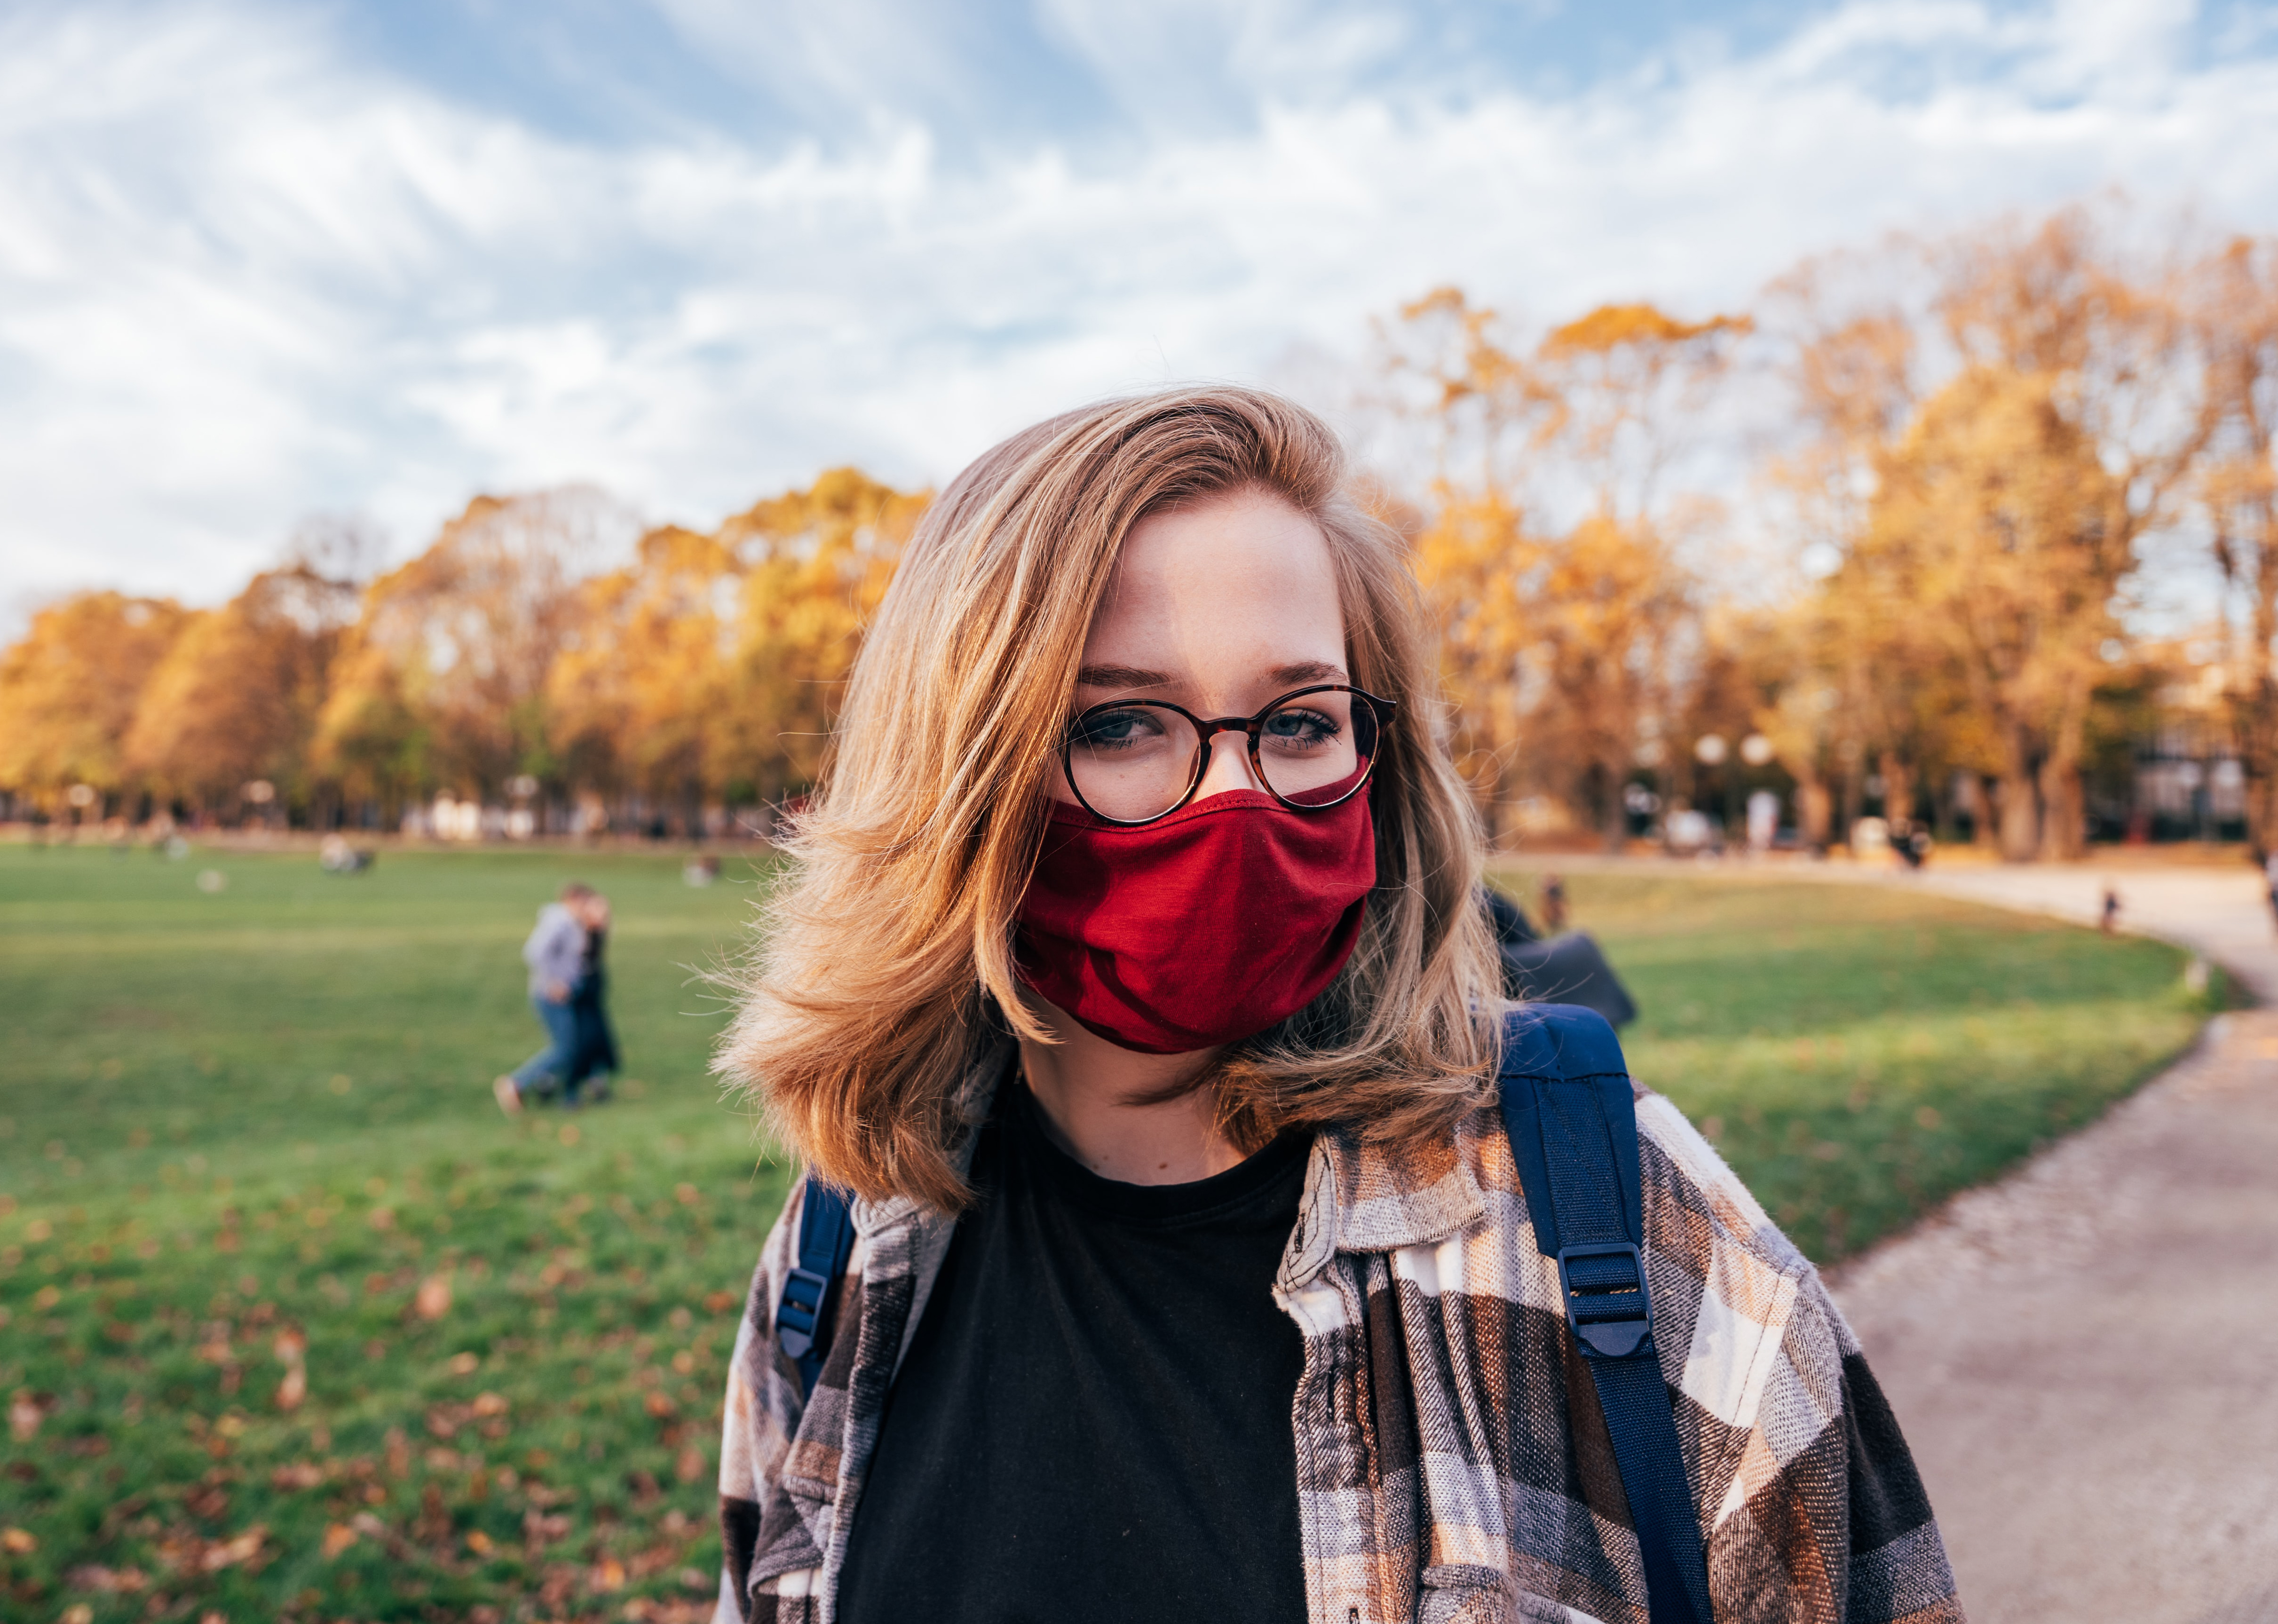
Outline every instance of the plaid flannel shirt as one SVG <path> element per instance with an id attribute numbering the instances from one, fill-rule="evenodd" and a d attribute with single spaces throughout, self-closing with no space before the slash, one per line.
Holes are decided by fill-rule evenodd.
<path id="1" fill-rule="evenodd" d="M 1304 1362 L 1294 1404 L 1303 1553 L 1311 1624 L 1462 1624 L 1507 1620 L 1647 1624 L 1643 1565 L 1592 1379 L 1565 1327 L 1555 1264 L 1540 1254 L 1499 1112 L 1476 1110 L 1435 1154 L 1392 1154 L 1334 1130 L 1318 1135 L 1274 1296 L 1303 1331 Z M 1960 1624 L 1962 1616 L 1938 1532 L 1907 1448 L 1850 1332 L 1813 1269 L 1672 1104 L 1638 1089 L 1645 1241 L 1659 1351 L 1702 1528 L 1716 1620 Z M 730 1369 L 721 1474 L 724 1567 L 715 1624 L 831 1624 L 841 1572 L 889 1388 L 949 1246 L 954 1222 L 904 1200 L 854 1204 L 857 1242 L 837 1301 L 829 1352 L 811 1396 L 774 1338 L 773 1308 L 796 1252 L 801 1184 L 764 1246 Z M 977 1059 L 963 1100 L 967 1121 L 979 1122 L 1007 1061 L 1003 1046 Z"/>

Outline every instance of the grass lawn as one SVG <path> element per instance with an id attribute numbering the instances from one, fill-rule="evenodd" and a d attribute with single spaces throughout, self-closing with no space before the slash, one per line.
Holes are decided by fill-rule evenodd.
<path id="1" fill-rule="evenodd" d="M 748 869 L 692 891 L 673 858 L 516 853 L 386 854 L 369 875 L 329 877 L 308 857 L 0 847 L 0 1378 L 11 1431 L 0 1453 L 0 1615 L 12 1620 L 703 1617 L 715 1583 L 716 1404 L 751 1263 L 785 1187 L 704 1070 L 720 1009 L 692 974 L 732 942 L 752 886 Z M 1601 935 L 1647 1011 L 1625 1038 L 1636 1069 L 1694 1114 L 1808 1251 L 1834 1257 L 2094 1112 L 2190 1039 L 2207 1002 L 2183 993 L 2173 950 L 1896 892 L 1670 877 L 1576 876 L 1576 921 Z M 601 1109 L 503 1121 L 486 1081 L 537 1045 L 516 951 L 537 905 L 575 874 L 612 893 L 614 1001 L 632 1085 Z"/>
<path id="2" fill-rule="evenodd" d="M 682 884 L 677 859 L 518 854 L 385 854 L 367 875 L 327 877 L 311 858 L 0 848 L 0 1391 L 12 1395 L 0 1518 L 38 1544 L 0 1552 L 0 1617 L 378 1618 L 707 1615 L 719 1559 L 714 1527 L 718 1399 L 752 1263 L 786 1186 L 705 1072 L 718 1001 L 691 977 L 732 940 L 753 888 L 747 864 L 703 891 Z M 612 994 L 631 1084 L 603 1107 L 503 1120 L 487 1083 L 539 1044 L 517 954 L 536 907 L 574 874 L 613 896 Z M 298 1368 L 307 1396 L 288 1410 L 279 1391 Z M 195 884 L 206 869 L 227 877 L 216 895 Z"/>
<path id="3" fill-rule="evenodd" d="M 1641 1008 L 1622 1039 L 1633 1074 L 1684 1108 L 1806 1253 L 1824 1263 L 1864 1248 L 1961 1189 L 1984 1181 L 2047 1140 L 2087 1122 L 2184 1048 L 2226 994 L 2218 972 L 2204 992 L 2184 986 L 2185 954 L 2165 944 L 1896 889 L 1671 871 L 1577 873 L 1566 878 L 1572 924 L 1598 937 Z M 1525 907 L 1536 908 L 1539 874 L 1512 868 L 1496 877 Z"/>

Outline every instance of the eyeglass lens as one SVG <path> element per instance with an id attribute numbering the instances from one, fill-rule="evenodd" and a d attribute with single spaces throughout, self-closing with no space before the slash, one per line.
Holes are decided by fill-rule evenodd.
<path id="1" fill-rule="evenodd" d="M 1066 759 L 1073 785 L 1082 801 L 1100 816 L 1137 823 L 1175 808 L 1195 779 L 1203 743 L 1196 725 L 1181 712 L 1154 702 L 1133 701 L 1089 711 L 1073 724 Z M 1374 708 L 1347 692 L 1322 692 L 1293 698 L 1267 715 L 1260 729 L 1256 764 L 1268 789 L 1298 806 L 1326 806 L 1344 798 L 1365 774 L 1377 747 Z M 1217 747 L 1242 749 L 1245 742 L 1229 733 Z"/>

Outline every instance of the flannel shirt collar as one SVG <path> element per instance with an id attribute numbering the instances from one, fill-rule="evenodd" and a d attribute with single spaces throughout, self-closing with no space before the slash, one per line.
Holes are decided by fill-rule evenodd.
<path id="1" fill-rule="evenodd" d="M 1332 1127 L 1317 1134 L 1297 1220 L 1276 1284 L 1287 1291 L 1301 1289 L 1319 1275 L 1337 1253 L 1390 1252 L 1411 1246 L 1433 1245 L 1475 1222 L 1486 1213 L 1487 1204 L 1477 1181 L 1454 1141 L 1425 1152 L 1395 1151 L 1365 1141 L 1347 1128 Z"/>

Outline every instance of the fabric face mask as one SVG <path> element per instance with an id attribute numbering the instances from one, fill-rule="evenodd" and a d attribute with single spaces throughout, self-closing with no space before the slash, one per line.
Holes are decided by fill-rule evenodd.
<path id="1" fill-rule="evenodd" d="M 1038 993 L 1099 1037 L 1137 1052 L 1177 1054 L 1236 1041 L 1272 1026 L 1311 1003 L 1339 972 L 1357 942 L 1375 869 L 1372 823 L 1365 793 L 1321 813 L 1294 812 L 1259 791 L 1233 791 L 1209 797 L 1142 827 L 1111 823 L 1071 803 L 1057 804 L 1020 916 L 1015 951 L 1021 975 Z"/>

